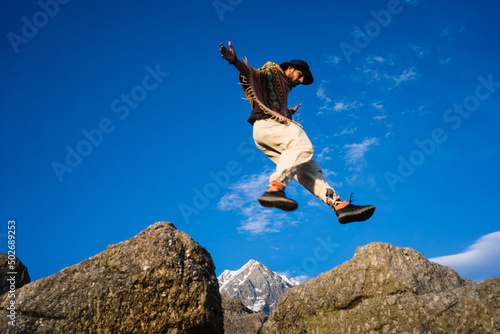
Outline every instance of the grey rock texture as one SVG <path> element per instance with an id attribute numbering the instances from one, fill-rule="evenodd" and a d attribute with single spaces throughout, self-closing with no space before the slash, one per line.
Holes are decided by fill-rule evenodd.
<path id="1" fill-rule="evenodd" d="M 324 333 L 474 333 L 500 333 L 500 278 L 495 278 L 479 283 L 461 279 L 452 269 L 429 261 L 421 254 L 411 248 L 399 248 L 385 243 L 373 243 L 363 247 L 359 247 L 351 260 L 288 291 L 281 298 L 277 307 L 264 325 L 261 334 Z"/>
<path id="2" fill-rule="evenodd" d="M 224 295 L 221 295 L 222 299 L 222 304 L 224 315 L 224 334 L 254 334 L 258 333 L 262 327 L 263 323 L 267 320 L 267 316 L 259 312 L 254 312 L 243 305 L 243 303 L 239 300 L 228 297 Z"/>
<path id="3" fill-rule="evenodd" d="M 110 246 L 103 252 L 75 265 L 68 267 L 53 275 L 28 284 L 17 291 L 16 300 L 16 327 L 9 326 L 4 320 L 0 322 L 0 333 L 149 333 L 223 333 L 223 316 L 221 302 L 214 265 L 209 253 L 186 234 L 178 230 L 171 223 L 159 222 L 149 227 L 131 239 Z M 8 301 L 4 294 L 0 299 L 0 318 L 7 319 Z"/>
<path id="4" fill-rule="evenodd" d="M 12 288 L 18 289 L 30 282 L 30 277 L 27 269 L 19 259 L 10 260 L 8 254 L 0 253 L 0 295 L 2 295 L 8 291 L 10 291 L 12 286 Z M 17 273 L 12 275 L 7 273 Z M 14 275 L 14 280 L 12 281 L 11 279 Z M 13 287 L 11 283 L 14 283 Z"/>
<path id="5" fill-rule="evenodd" d="M 267 315 L 271 313 L 278 301 L 285 291 L 299 284 L 296 280 L 287 278 L 271 270 L 258 261 L 251 260 L 242 267 L 236 271 L 225 270 L 218 278 L 221 293 L 232 298 L 239 299 L 248 308 L 256 312 L 261 312 Z"/>

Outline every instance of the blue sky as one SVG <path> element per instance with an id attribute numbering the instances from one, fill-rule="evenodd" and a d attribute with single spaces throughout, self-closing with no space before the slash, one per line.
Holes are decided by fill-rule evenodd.
<path id="1" fill-rule="evenodd" d="M 128 239 L 157 221 L 170 221 L 210 251 L 220 275 L 224 269 L 236 270 L 253 258 L 273 269 L 304 281 L 351 259 L 357 247 L 376 241 L 414 248 L 426 256 L 456 269 L 463 277 L 478 280 L 500 275 L 500 218 L 494 212 L 499 202 L 500 124 L 500 34 L 498 1 L 438 1 L 419 0 L 302 2 L 296 1 L 106 1 L 48 0 L 19 2 L 10 0 L 0 3 L 1 56 L 1 221 L 0 241 L 3 253 L 7 251 L 7 221 L 16 221 L 16 253 L 29 269 L 32 280 L 45 277 L 102 251 L 109 245 Z M 256 199 L 265 189 L 274 165 L 254 145 L 247 120 L 250 109 L 237 82 L 237 71 L 220 58 L 219 43 L 231 40 L 239 57 L 246 57 L 252 66 L 259 67 L 269 60 L 279 63 L 295 59 L 307 60 L 316 79 L 313 85 L 296 87 L 289 96 L 289 105 L 303 104 L 296 115 L 316 147 L 316 160 L 322 165 L 326 177 L 344 199 L 354 192 L 358 204 L 376 204 L 376 213 L 369 221 L 340 226 L 333 211 L 292 181 L 286 194 L 299 202 L 299 210 L 289 213 L 259 207 Z"/>

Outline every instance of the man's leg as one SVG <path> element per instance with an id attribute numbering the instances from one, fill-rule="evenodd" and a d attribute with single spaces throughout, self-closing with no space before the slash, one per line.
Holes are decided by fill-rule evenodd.
<path id="1" fill-rule="evenodd" d="M 276 172 L 271 175 L 270 180 L 271 184 L 276 181 L 286 187 L 293 177 L 308 190 L 321 200 L 329 205 L 339 198 L 335 190 L 325 181 L 320 165 L 315 161 L 311 159 L 314 154 L 314 150 L 313 146 L 304 130 L 299 126 L 293 123 L 293 128 L 289 128 L 279 123 L 268 121 L 255 122 L 254 137 L 257 146 L 277 165 Z"/>
<path id="2" fill-rule="evenodd" d="M 270 178 L 270 187 L 259 200 L 263 206 L 270 206 L 277 207 L 286 211 L 296 210 L 297 205 L 295 201 L 286 198 L 283 190 L 293 177 L 318 198 L 333 208 L 337 215 L 339 222 L 343 224 L 358 221 L 362 221 L 370 218 L 376 208 L 370 205 L 366 206 L 358 206 L 342 200 L 336 192 L 325 180 L 321 168 L 317 162 L 311 160 L 314 154 L 314 149 L 304 130 L 298 125 L 293 123 L 287 126 L 271 121 L 257 121 L 254 126 L 254 138 L 257 145 L 267 156 L 277 164 L 276 172 Z"/>
<path id="3" fill-rule="evenodd" d="M 276 207 L 286 211 L 294 211 L 298 206 L 296 202 L 286 197 L 284 189 L 295 175 L 302 165 L 310 160 L 314 154 L 314 149 L 309 139 L 302 128 L 298 125 L 294 123 L 286 125 L 274 121 L 268 120 L 266 121 L 257 121 L 254 125 L 254 139 L 256 144 L 272 161 L 276 163 L 276 171 L 270 176 L 270 185 L 266 192 L 259 198 L 259 202 L 266 207 Z"/>
<path id="4" fill-rule="evenodd" d="M 331 206 L 340 201 L 339 195 L 336 192 L 333 187 L 330 186 L 325 179 L 320 166 L 316 161 L 310 159 L 310 161 L 302 165 L 297 172 L 295 176 L 295 179 L 315 196 L 328 205 Z"/>
<path id="5" fill-rule="evenodd" d="M 294 123 L 286 125 L 273 121 L 268 120 L 266 121 L 257 121 L 254 125 L 254 139 L 258 148 L 262 151 L 272 160 L 276 163 L 276 171 L 270 176 L 270 183 L 277 182 L 286 187 L 298 171 L 301 165 L 311 160 L 314 155 L 314 149 L 312 144 L 303 129 L 298 125 Z"/>
<path id="6" fill-rule="evenodd" d="M 371 217 L 375 211 L 375 207 L 371 205 L 360 206 L 352 204 L 349 202 L 341 200 L 339 196 L 333 188 L 329 186 L 323 176 L 321 168 L 317 162 L 311 160 L 300 167 L 295 177 L 297 181 L 322 201 L 331 206 L 336 213 L 338 219 L 341 224 L 344 224 L 356 221 L 363 221 Z"/>

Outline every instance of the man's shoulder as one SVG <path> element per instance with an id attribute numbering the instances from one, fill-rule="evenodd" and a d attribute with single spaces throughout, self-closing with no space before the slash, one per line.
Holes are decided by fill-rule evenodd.
<path id="1" fill-rule="evenodd" d="M 276 63 L 269 61 L 265 63 L 260 69 L 266 69 L 278 66 L 278 67 L 280 66 Z"/>

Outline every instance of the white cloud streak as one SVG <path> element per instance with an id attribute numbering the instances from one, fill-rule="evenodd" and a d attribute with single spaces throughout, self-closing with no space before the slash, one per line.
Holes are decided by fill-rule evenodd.
<path id="1" fill-rule="evenodd" d="M 416 44 L 411 44 L 410 46 L 409 44 L 409 49 L 413 51 L 417 57 L 422 58 L 430 53 L 430 48 L 427 46 L 423 44 L 414 45 Z"/>
<path id="2" fill-rule="evenodd" d="M 362 73 L 364 77 L 363 81 L 368 83 L 383 82 L 391 85 L 387 88 L 393 88 L 393 85 L 397 86 L 405 82 L 415 79 L 417 75 L 414 67 L 403 69 L 402 73 L 394 69 L 397 64 L 394 59 L 390 58 L 389 59 L 378 56 L 369 56 L 362 61 L 362 66 L 357 68 Z"/>
<path id="3" fill-rule="evenodd" d="M 316 94 L 319 99 L 323 102 L 323 106 L 321 108 L 320 106 L 320 112 L 317 114 L 321 114 L 322 112 L 321 110 L 329 110 L 331 109 L 330 104 L 333 101 L 325 94 L 325 90 L 324 87 L 320 86 L 318 89 Z"/>
<path id="4" fill-rule="evenodd" d="M 364 157 L 366 152 L 370 150 L 372 146 L 378 145 L 379 138 L 366 138 L 363 142 L 359 143 L 349 144 L 344 145 L 344 147 L 347 151 L 344 157 L 346 161 L 347 165 L 353 165 L 358 163 L 364 161 Z"/>
<path id="5" fill-rule="evenodd" d="M 328 147 L 324 147 L 320 152 L 321 153 L 317 154 L 315 160 L 320 163 L 326 161 L 333 159 L 329 155 L 329 154 L 334 151 Z"/>
<path id="6" fill-rule="evenodd" d="M 440 264 L 451 267 L 464 278 L 468 278 L 477 282 L 482 280 L 500 275 L 500 230 L 483 236 L 470 246 L 462 253 L 451 255 L 432 258 L 429 260 Z"/>
<path id="7" fill-rule="evenodd" d="M 323 102 L 323 106 L 320 107 L 318 114 L 323 114 L 324 110 L 331 111 L 340 112 L 354 109 L 358 109 L 364 105 L 358 101 L 348 102 L 345 98 L 339 101 L 334 102 L 331 98 L 326 95 L 324 86 L 320 86 L 316 92 L 316 96 Z"/>
<path id="8" fill-rule="evenodd" d="M 339 134 L 340 133 L 335 133 L 334 136 L 337 137 L 337 136 L 350 135 L 354 134 L 356 132 L 358 128 L 356 126 L 355 128 L 351 128 L 351 129 L 346 128 Z"/>
<path id="9" fill-rule="evenodd" d="M 454 62 L 455 60 L 455 59 L 451 57 L 446 57 L 448 58 L 438 58 L 438 62 L 443 65 L 449 64 Z"/>
<path id="10" fill-rule="evenodd" d="M 245 176 L 237 183 L 231 185 L 228 192 L 220 200 L 218 204 L 218 209 L 222 211 L 234 211 L 244 217 L 238 229 L 241 233 L 248 233 L 254 235 L 279 232 L 285 224 L 292 225 L 296 223 L 292 220 L 284 213 L 276 212 L 275 210 L 261 207 L 257 200 L 260 195 L 264 192 L 268 185 L 271 171 L 266 169 L 263 173 Z"/>
<path id="11" fill-rule="evenodd" d="M 341 58 L 335 55 L 330 55 L 326 58 L 328 59 L 324 62 L 331 64 L 337 65 L 340 62 Z"/>
<path id="12" fill-rule="evenodd" d="M 409 68 L 404 70 L 403 73 L 398 76 L 393 76 L 392 78 L 396 83 L 398 85 L 402 83 L 402 82 L 406 82 L 411 80 L 415 78 L 416 74 L 416 73 L 413 68 Z"/>
<path id="13" fill-rule="evenodd" d="M 335 102 L 335 104 L 333 108 L 334 111 L 339 112 L 355 109 L 358 109 L 364 105 L 356 101 L 352 102 L 346 102 L 345 98 L 341 101 L 339 101 Z"/>

